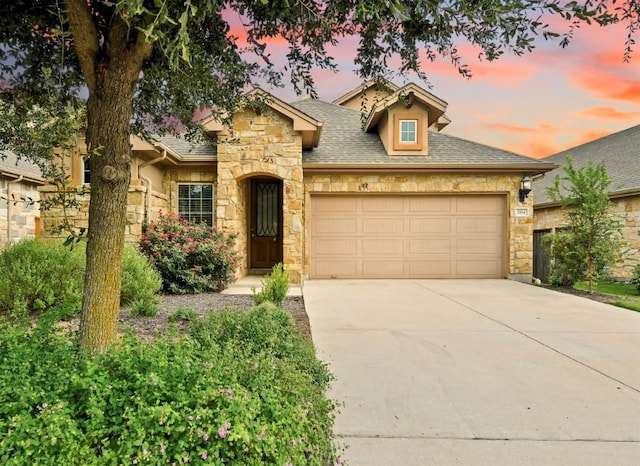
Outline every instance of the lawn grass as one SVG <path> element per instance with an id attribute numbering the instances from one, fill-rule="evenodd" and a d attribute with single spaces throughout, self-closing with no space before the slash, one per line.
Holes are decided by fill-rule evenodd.
<path id="1" fill-rule="evenodd" d="M 640 296 L 637 291 L 635 285 L 627 283 L 607 282 L 602 282 L 597 284 L 594 291 L 602 294 L 611 295 L 612 299 L 607 303 L 620 307 L 640 312 Z M 588 291 L 588 284 L 585 282 L 579 282 L 574 287 L 579 290 Z"/>

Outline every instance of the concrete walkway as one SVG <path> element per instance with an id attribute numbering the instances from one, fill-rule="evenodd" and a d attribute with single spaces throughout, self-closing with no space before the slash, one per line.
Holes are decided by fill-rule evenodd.
<path id="1" fill-rule="evenodd" d="M 640 314 L 589 300 L 507 280 L 317 280 L 304 283 L 304 299 L 319 357 L 327 361 L 337 378 L 329 395 L 345 404 L 336 420 L 335 432 L 348 447 L 345 456 L 351 466 L 402 465 L 617 465 L 640 465 Z"/>
<path id="2" fill-rule="evenodd" d="M 262 287 L 264 276 L 256 275 L 248 275 L 234 282 L 221 292 L 221 294 L 240 295 L 253 295 L 253 289 L 260 291 Z M 302 296 L 302 289 L 300 285 L 290 285 L 287 296 Z"/>

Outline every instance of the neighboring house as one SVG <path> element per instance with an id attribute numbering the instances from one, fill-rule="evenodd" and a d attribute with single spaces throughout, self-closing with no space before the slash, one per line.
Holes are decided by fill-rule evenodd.
<path id="1" fill-rule="evenodd" d="M 13 243 L 25 238 L 33 238 L 39 236 L 40 228 L 39 196 L 38 187 L 44 184 L 41 172 L 38 166 L 25 160 L 19 160 L 15 154 L 9 151 L 0 152 L 0 248 L 9 243 Z"/>
<path id="2" fill-rule="evenodd" d="M 203 121 L 204 128 L 218 143 L 193 145 L 170 136 L 147 142 L 133 138 L 133 160 L 127 233 L 130 240 L 136 240 L 146 214 L 153 219 L 158 209 L 170 210 L 191 219 L 208 221 L 223 230 L 237 233 L 237 247 L 243 259 L 238 272 L 239 276 L 267 271 L 276 263 L 283 262 L 295 281 L 305 278 L 509 278 L 531 281 L 533 212 L 531 198 L 519 201 L 522 179 L 549 171 L 556 166 L 439 132 L 450 122 L 445 114 L 447 103 L 414 84 L 382 90 L 369 82 L 331 103 L 309 99 L 288 104 L 258 89 L 253 94 L 266 100 L 266 105 L 253 105 L 234 114 L 228 127 L 213 119 Z M 72 169 L 76 183 L 82 182 L 83 170 L 81 160 L 75 160 Z"/>
<path id="3" fill-rule="evenodd" d="M 625 265 L 611 270 L 611 276 L 620 279 L 629 278 L 633 267 L 640 262 L 640 125 L 638 125 L 545 158 L 544 161 L 564 165 L 568 157 L 572 157 L 575 168 L 585 167 L 590 160 L 596 163 L 604 162 L 608 174 L 612 181 L 609 192 L 612 203 L 612 211 L 623 216 L 624 223 L 623 238 L 627 244 Z M 541 243 L 542 237 L 547 233 L 566 226 L 562 211 L 557 203 L 551 202 L 547 194 L 547 188 L 551 186 L 556 176 L 564 174 L 564 169 L 560 167 L 533 181 L 534 198 L 534 230 L 535 255 L 534 276 L 546 281 L 549 272 L 548 261 L 542 250 Z"/>

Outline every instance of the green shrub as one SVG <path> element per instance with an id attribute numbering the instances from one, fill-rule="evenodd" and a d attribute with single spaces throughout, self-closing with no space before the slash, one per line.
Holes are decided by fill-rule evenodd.
<path id="1" fill-rule="evenodd" d="M 65 303 L 73 302 L 78 303 L 81 294 L 84 271 L 84 255 L 82 247 L 71 251 L 59 244 L 40 240 L 25 240 L 4 249 L 0 253 L 0 312 L 13 312 L 16 317 L 24 317 L 31 312 L 44 310 Z"/>
<path id="2" fill-rule="evenodd" d="M 262 280 L 262 290 L 257 293 L 254 287 L 252 290 L 255 304 L 258 305 L 264 302 L 272 302 L 277 306 L 281 306 L 286 298 L 289 288 L 289 280 L 290 276 L 289 271 L 286 271 L 282 263 L 278 263 L 273 268 L 271 273 Z"/>
<path id="3" fill-rule="evenodd" d="M 36 311 L 50 310 L 48 317 L 68 318 L 78 313 L 81 306 L 85 265 L 86 250 L 84 242 L 77 243 L 72 251 L 58 242 L 39 240 L 25 240 L 0 251 L 0 312 L 8 313 L 18 318 L 24 318 Z M 125 304 L 138 300 L 152 302 L 161 285 L 160 277 L 146 258 L 134 246 L 126 245 L 124 251 L 121 301 Z"/>
<path id="4" fill-rule="evenodd" d="M 192 309 L 187 309 L 180 307 L 168 316 L 168 322 L 173 323 L 180 321 L 192 322 L 196 319 L 197 313 Z"/>
<path id="5" fill-rule="evenodd" d="M 151 298 L 158 294 L 162 286 L 162 280 L 159 273 L 154 269 L 147 258 L 135 247 L 131 245 L 126 245 L 124 250 L 122 283 L 121 294 L 121 304 L 128 304 L 137 301 L 154 301 Z"/>
<path id="6" fill-rule="evenodd" d="M 334 404 L 323 395 L 329 376 L 324 366 L 316 360 L 310 343 L 295 336 L 296 332 L 279 310 L 267 304 L 254 312 L 212 315 L 204 325 L 215 332 L 211 341 L 220 340 L 218 345 L 203 344 L 200 339 L 175 335 L 145 343 L 125 334 L 118 345 L 101 355 L 80 355 L 67 337 L 45 332 L 35 333 L 22 328 L 0 327 L 0 433 L 0 465 L 78 465 L 159 464 L 286 464 L 323 465 L 336 463 L 336 450 L 332 440 Z M 254 330 L 259 337 L 249 337 Z"/>
<path id="7" fill-rule="evenodd" d="M 233 280 L 238 261 L 237 254 L 233 248 L 235 239 L 234 235 L 226 235 L 207 225 L 191 223 L 174 214 L 160 214 L 158 221 L 145 227 L 140 243 L 142 252 L 152 261 L 162 278 L 163 291 L 175 294 L 194 293 L 205 291 L 220 291 Z"/>
<path id="8" fill-rule="evenodd" d="M 571 286 L 585 277 L 586 271 L 585 265 L 582 258 L 574 249 L 568 246 L 574 241 L 573 233 L 566 231 L 545 235 L 543 239 L 543 247 L 547 255 L 551 260 L 550 269 L 549 284 L 556 286 Z"/>
<path id="9" fill-rule="evenodd" d="M 631 278 L 630 283 L 634 284 L 638 293 L 640 294 L 640 264 L 637 264 L 635 268 Z"/>
<path id="10" fill-rule="evenodd" d="M 160 298 L 157 296 L 152 296 L 148 297 L 134 299 L 129 306 L 129 310 L 132 315 L 151 317 L 157 315 L 160 309 Z"/>

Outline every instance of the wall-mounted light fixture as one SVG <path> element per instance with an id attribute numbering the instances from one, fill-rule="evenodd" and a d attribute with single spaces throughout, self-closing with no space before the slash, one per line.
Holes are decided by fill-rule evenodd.
<path id="1" fill-rule="evenodd" d="M 519 199 L 520 203 L 524 203 L 526 200 L 528 196 L 531 191 L 532 185 L 532 181 L 530 177 L 526 175 L 521 179 L 521 186 L 519 192 Z"/>

